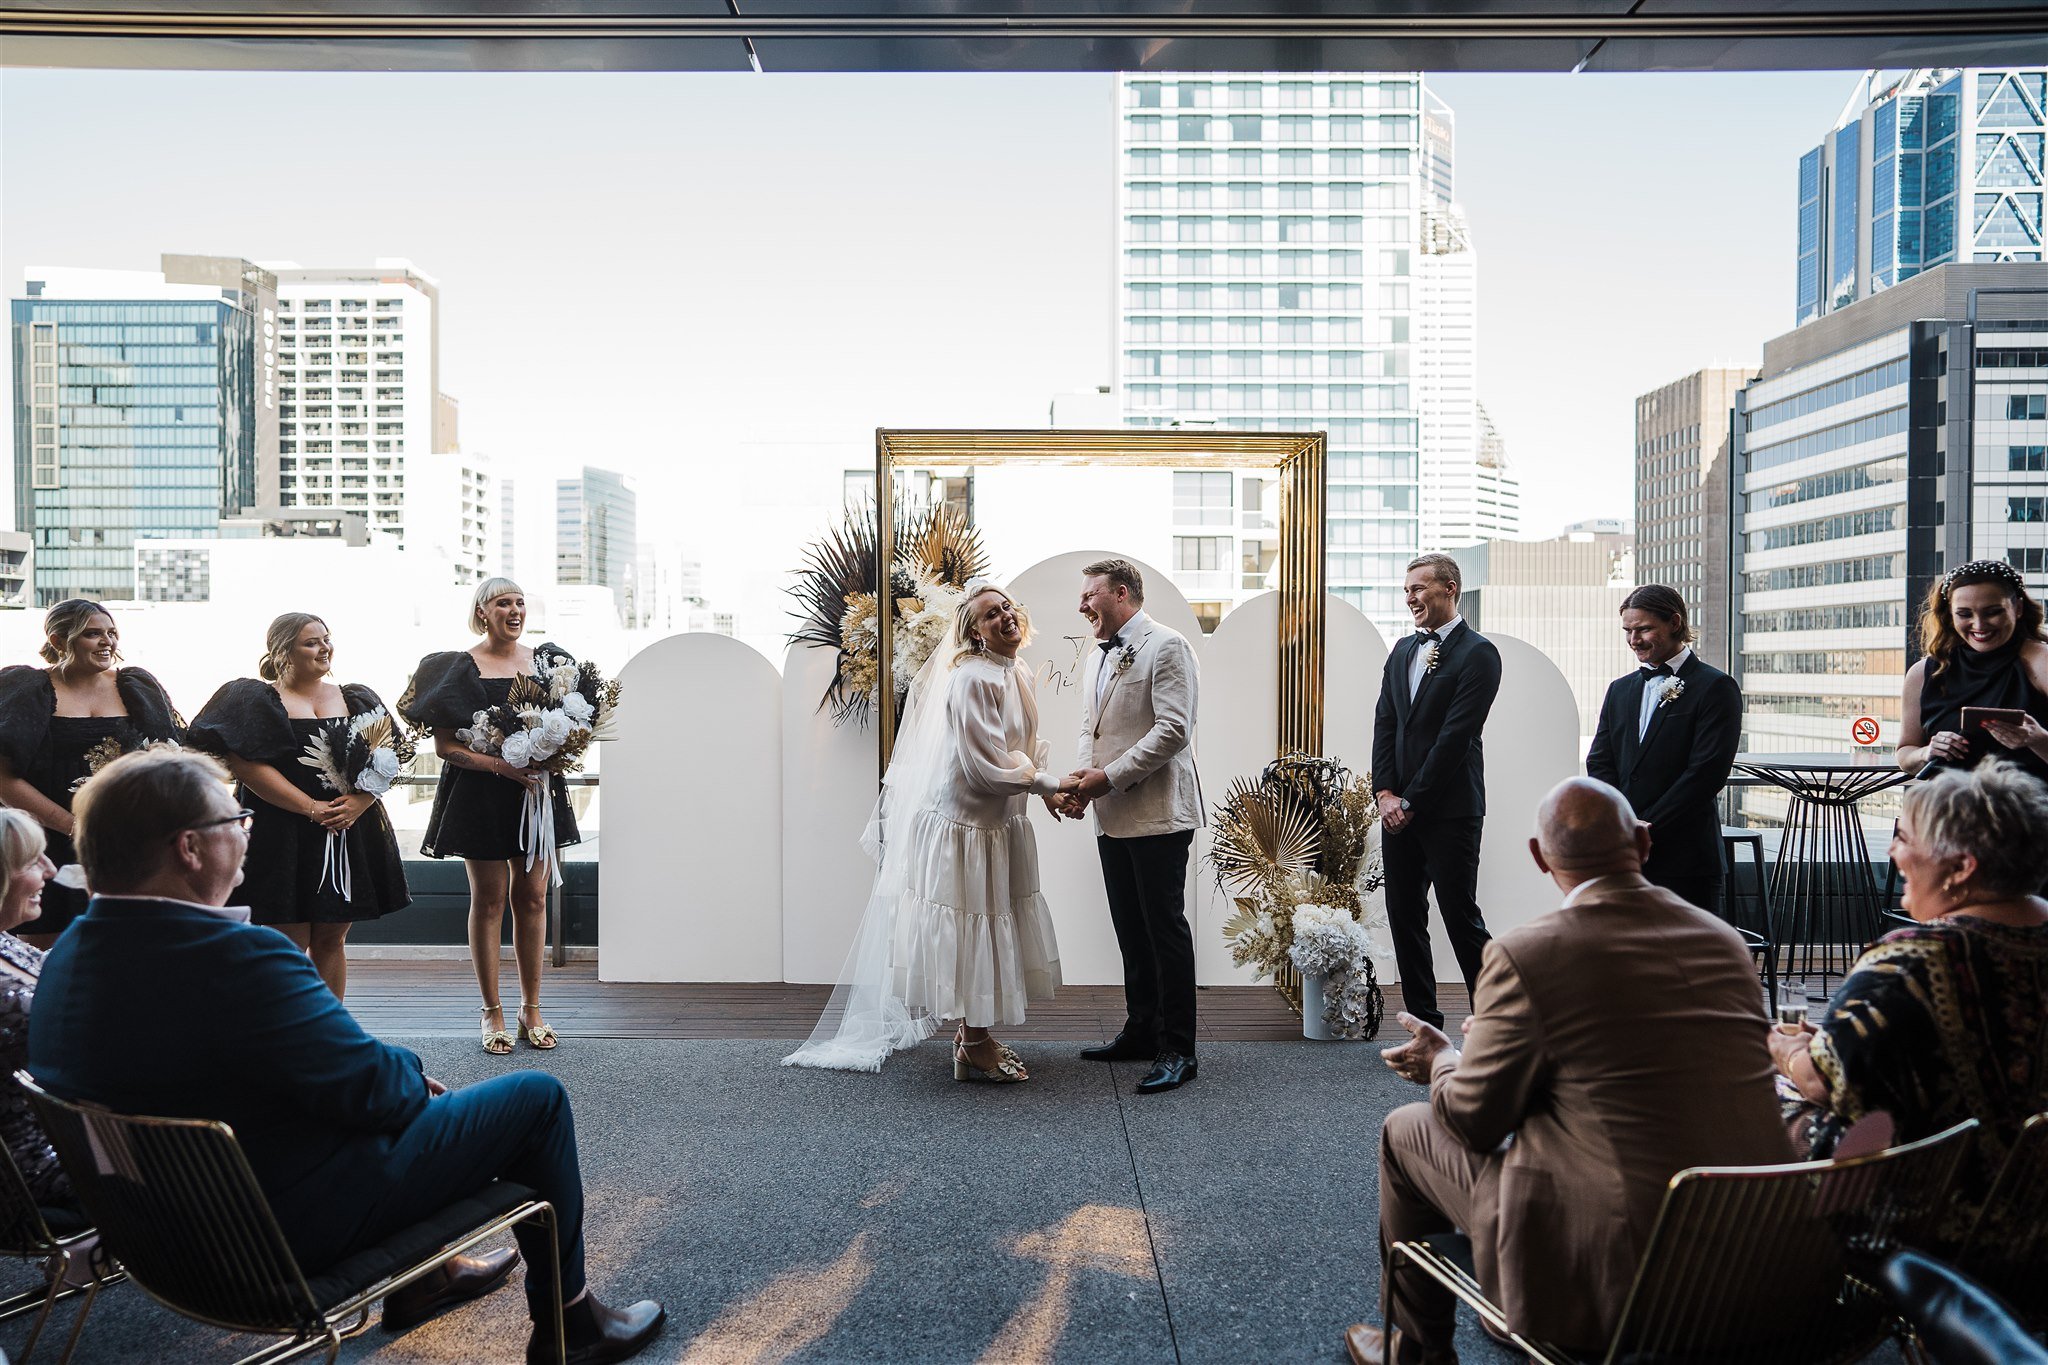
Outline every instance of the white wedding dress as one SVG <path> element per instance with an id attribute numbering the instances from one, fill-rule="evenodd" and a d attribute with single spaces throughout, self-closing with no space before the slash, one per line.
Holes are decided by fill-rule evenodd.
<path id="1" fill-rule="evenodd" d="M 958 1019 L 975 1028 L 1024 1023 L 1028 1001 L 1048 999 L 1062 982 L 1053 925 L 1040 891 L 1035 840 L 1026 807 L 1031 794 L 1056 792 L 1059 778 L 1045 770 L 1050 746 L 1038 736 L 1035 691 L 1029 669 L 997 655 L 974 655 L 947 669 L 957 643 L 943 643 L 915 682 L 882 796 L 863 842 L 879 863 L 865 916 L 830 1004 L 809 1041 L 784 1060 L 785 1065 L 877 1071 L 888 1054 L 930 1036 L 939 1021 Z"/>

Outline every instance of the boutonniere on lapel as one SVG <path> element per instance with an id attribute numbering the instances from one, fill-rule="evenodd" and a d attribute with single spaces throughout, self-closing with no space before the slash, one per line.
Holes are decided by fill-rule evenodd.
<path id="1" fill-rule="evenodd" d="M 1434 673 L 1439 665 L 1442 646 L 1440 641 L 1432 640 L 1424 644 L 1425 675 Z"/>
<path id="2" fill-rule="evenodd" d="M 1685 685 L 1682 679 L 1672 677 L 1663 690 L 1657 704 L 1659 709 L 1670 704 L 1683 694 Z"/>
<path id="3" fill-rule="evenodd" d="M 1135 659 L 1135 643 L 1124 645 L 1117 657 L 1115 665 L 1115 673 L 1120 676 L 1131 668 Z"/>

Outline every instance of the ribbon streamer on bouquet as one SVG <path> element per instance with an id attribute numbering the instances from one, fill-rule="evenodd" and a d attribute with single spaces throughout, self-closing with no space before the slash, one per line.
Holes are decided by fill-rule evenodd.
<path id="1" fill-rule="evenodd" d="M 548 865 L 551 886 L 561 886 L 562 880 L 556 851 L 555 832 L 552 816 L 552 779 L 544 772 L 541 783 L 527 791 L 523 802 L 519 833 L 519 846 L 526 854 L 525 868 L 530 873 L 538 858 Z"/>
<path id="2" fill-rule="evenodd" d="M 352 874 L 346 848 L 347 829 L 331 829 L 327 831 L 324 849 L 320 886 L 332 885 L 345 902 L 352 902 Z"/>

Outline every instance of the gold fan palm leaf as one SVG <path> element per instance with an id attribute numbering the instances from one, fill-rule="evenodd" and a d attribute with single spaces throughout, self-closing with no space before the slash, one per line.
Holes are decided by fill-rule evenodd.
<path id="1" fill-rule="evenodd" d="M 1318 845 L 1318 822 L 1310 811 L 1252 780 L 1239 778 L 1232 785 L 1220 809 L 1213 833 L 1211 857 L 1221 886 L 1250 892 L 1271 883 L 1276 878 L 1313 869 Z"/>

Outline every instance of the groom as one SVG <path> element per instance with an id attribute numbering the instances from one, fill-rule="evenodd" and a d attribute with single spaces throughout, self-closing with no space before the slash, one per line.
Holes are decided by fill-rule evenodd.
<path id="1" fill-rule="evenodd" d="M 1135 1087 L 1141 1095 L 1174 1089 L 1195 1078 L 1195 952 L 1183 905 L 1187 866 L 1194 830 L 1206 822 L 1192 748 L 1199 666 L 1186 638 L 1144 614 L 1142 574 L 1126 559 L 1107 559 L 1084 567 L 1080 611 L 1091 623 L 1098 648 L 1088 652 L 1081 675 L 1082 712 L 1076 794 L 1065 810 L 1078 818 L 1084 802 L 1094 807 L 1108 901 L 1124 964 L 1128 1022 L 1112 1042 L 1080 1053 L 1088 1060 L 1152 1060 L 1152 1067 Z"/>

